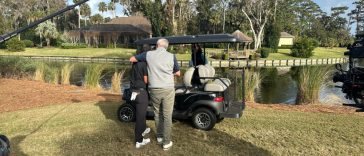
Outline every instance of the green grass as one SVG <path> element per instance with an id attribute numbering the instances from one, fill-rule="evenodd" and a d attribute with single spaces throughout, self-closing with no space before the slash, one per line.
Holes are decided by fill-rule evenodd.
<path id="1" fill-rule="evenodd" d="M 90 103 L 66 104 L 5 113 L 0 113 L 0 133 L 10 136 L 13 155 L 361 155 L 364 150 L 364 132 L 364 117 L 353 115 L 343 115 L 281 111 L 269 109 L 254 109 L 248 108 L 241 119 L 227 119 L 216 125 L 212 131 L 207 132 L 193 129 L 188 121 L 174 121 L 173 126 L 173 136 L 174 145 L 170 151 L 163 151 L 161 147 L 156 144 L 154 120 L 148 120 L 146 124 L 152 128 L 150 136 L 152 143 L 136 151 L 133 143 L 134 123 L 120 123 L 115 116 L 119 103 L 92 102 Z"/>
<path id="2" fill-rule="evenodd" d="M 135 49 L 117 48 L 116 49 L 112 48 L 88 48 L 72 49 L 50 48 L 41 48 L 43 49 L 35 48 L 25 48 L 27 49 L 23 52 L 10 52 L 6 50 L 2 49 L 0 49 L 0 55 L 10 55 L 31 56 L 63 56 L 84 57 L 112 57 L 125 58 L 127 59 L 134 55 L 136 50 Z M 190 54 L 176 54 L 178 60 L 189 60 L 190 58 Z"/>
<path id="3" fill-rule="evenodd" d="M 349 51 L 345 48 L 325 48 L 319 47 L 314 50 L 314 55 L 310 58 L 343 58 L 344 56 L 344 52 Z M 268 58 L 266 59 L 271 60 L 275 60 L 292 59 L 299 59 L 290 55 L 290 49 L 279 49 L 278 53 L 270 53 Z"/>
<path id="4" fill-rule="evenodd" d="M 86 57 L 122 57 L 124 58 L 129 57 L 135 54 L 135 49 L 115 48 L 117 49 L 109 48 L 89 48 L 71 49 L 51 48 L 40 48 L 42 49 L 36 48 L 25 48 L 27 49 L 23 52 L 9 52 L 6 50 L 0 50 L 0 55 L 17 55 L 38 56 L 65 56 Z"/>

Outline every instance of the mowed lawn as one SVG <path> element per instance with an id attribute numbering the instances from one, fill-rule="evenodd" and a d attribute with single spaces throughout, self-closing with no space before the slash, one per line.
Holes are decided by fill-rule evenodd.
<path id="1" fill-rule="evenodd" d="M 341 58 L 345 57 L 343 53 L 349 51 L 345 48 L 328 48 L 318 47 L 313 51 L 314 55 L 310 58 Z M 290 55 L 291 51 L 290 49 L 279 49 L 278 53 L 270 53 L 268 58 L 266 59 L 271 60 L 276 60 L 293 59 L 299 59 Z"/>
<path id="2" fill-rule="evenodd" d="M 161 147 L 156 144 L 154 132 L 155 128 L 153 119 L 146 122 L 152 129 L 150 136 L 152 142 L 141 149 L 135 150 L 133 140 L 133 123 L 121 123 L 117 120 L 116 112 L 120 104 L 116 103 L 96 102 L 87 102 L 43 107 L 0 114 L 0 133 L 8 135 L 11 140 L 13 155 L 112 155 L 362 155 L 364 150 L 364 117 L 356 115 L 345 115 L 299 112 L 282 111 L 270 109 L 247 108 L 243 117 L 239 119 L 227 119 L 216 125 L 213 130 L 207 132 L 192 128 L 188 121 L 175 121 L 173 125 L 173 137 L 174 145 L 170 151 L 163 151 Z"/>

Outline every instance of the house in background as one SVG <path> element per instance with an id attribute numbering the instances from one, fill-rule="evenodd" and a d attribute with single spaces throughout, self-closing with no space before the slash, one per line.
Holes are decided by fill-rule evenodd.
<path id="1" fill-rule="evenodd" d="M 289 45 L 289 46 L 293 45 L 293 42 L 295 37 L 292 35 L 286 32 L 281 32 L 281 35 L 278 46 L 280 47 L 281 46 Z"/>
<path id="2" fill-rule="evenodd" d="M 78 30 L 74 30 L 71 34 L 79 36 L 80 40 L 91 46 L 99 47 L 100 43 L 108 46 L 113 45 L 111 46 L 117 47 L 117 45 L 122 45 L 127 46 L 134 43 L 134 41 L 141 39 L 150 38 L 152 35 L 151 23 L 148 19 L 142 16 L 130 16 L 128 17 L 122 17 L 116 18 L 107 23 L 101 24 L 97 24 L 82 28 Z"/>

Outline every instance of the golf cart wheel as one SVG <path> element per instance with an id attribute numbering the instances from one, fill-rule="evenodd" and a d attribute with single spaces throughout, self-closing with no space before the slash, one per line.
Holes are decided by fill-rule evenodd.
<path id="1" fill-rule="evenodd" d="M 128 104 L 124 104 L 120 106 L 118 110 L 118 117 L 121 122 L 130 122 L 135 121 L 136 113 L 135 109 L 132 105 Z"/>
<path id="2" fill-rule="evenodd" d="M 199 108 L 194 112 L 192 117 L 192 121 L 194 125 L 197 129 L 205 130 L 207 131 L 212 129 L 216 123 L 217 121 L 216 115 L 210 110 L 205 108 Z"/>

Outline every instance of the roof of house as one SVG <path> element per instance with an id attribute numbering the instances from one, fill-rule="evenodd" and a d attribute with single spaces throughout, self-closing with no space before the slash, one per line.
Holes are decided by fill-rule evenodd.
<path id="1" fill-rule="evenodd" d="M 253 39 L 250 37 L 246 35 L 239 30 L 237 30 L 233 33 L 232 34 L 234 37 L 239 39 L 243 41 L 244 42 L 253 42 Z"/>
<path id="2" fill-rule="evenodd" d="M 280 35 L 281 33 L 281 38 L 294 38 L 294 36 L 286 32 L 281 32 Z"/>
<path id="3" fill-rule="evenodd" d="M 105 25 L 110 25 L 108 24 L 115 25 L 132 25 L 139 28 L 144 30 L 145 32 L 152 33 L 151 25 L 150 21 L 146 18 L 142 16 L 130 16 L 126 17 L 120 17 L 112 19 L 110 22 L 105 23 Z"/>

